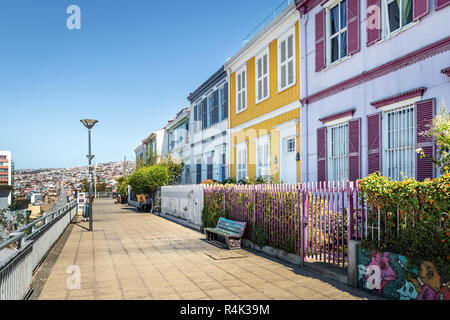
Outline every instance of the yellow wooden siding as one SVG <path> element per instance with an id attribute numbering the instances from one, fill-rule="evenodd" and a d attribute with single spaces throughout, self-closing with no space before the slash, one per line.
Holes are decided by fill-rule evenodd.
<path id="1" fill-rule="evenodd" d="M 236 73 L 230 74 L 230 127 L 232 128 L 289 104 L 300 99 L 300 72 L 299 49 L 299 25 L 297 21 L 295 25 L 296 71 L 296 83 L 291 87 L 278 93 L 278 43 L 276 39 L 269 44 L 269 61 L 270 95 L 268 99 L 256 104 L 255 79 L 255 56 L 248 60 L 246 64 L 247 70 L 247 109 L 237 114 L 236 113 Z"/>
<path id="2" fill-rule="evenodd" d="M 247 172 L 248 177 L 252 178 L 256 178 L 256 147 L 255 138 L 263 136 L 267 134 L 271 134 L 270 141 L 270 152 L 271 174 L 279 177 L 280 153 L 280 135 L 278 130 L 274 129 L 274 127 L 282 123 L 295 119 L 299 119 L 299 109 L 295 109 L 288 112 L 261 122 L 255 125 L 239 131 L 231 135 L 230 150 L 231 148 L 231 160 L 230 162 L 231 176 L 235 178 L 237 177 L 236 166 L 236 150 L 235 145 L 241 142 L 248 141 L 247 158 L 248 167 Z M 300 153 L 300 122 L 299 122 L 296 129 L 297 131 L 296 152 Z M 300 182 L 300 161 L 297 161 L 297 181 Z M 274 164 L 275 155 L 278 160 L 277 164 Z"/>

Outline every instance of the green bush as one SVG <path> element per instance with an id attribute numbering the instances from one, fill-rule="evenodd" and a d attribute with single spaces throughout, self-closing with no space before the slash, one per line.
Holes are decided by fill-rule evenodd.
<path id="1" fill-rule="evenodd" d="M 368 225 L 377 225 L 379 213 L 380 217 L 380 244 L 377 240 L 377 235 L 375 231 L 375 240 L 367 239 L 363 241 L 362 248 L 372 250 L 387 251 L 403 255 L 409 258 L 413 266 L 417 266 L 422 261 L 433 262 L 437 269 L 444 274 L 450 275 L 450 220 L 448 215 L 450 207 L 450 173 L 435 179 L 419 182 L 411 178 L 401 181 L 393 181 L 376 173 L 360 180 L 359 186 L 364 195 L 371 212 L 369 218 Z"/>
<path id="2" fill-rule="evenodd" d="M 231 177 L 224 179 L 222 182 L 222 184 L 226 185 L 227 184 L 236 184 L 236 179 L 232 177 Z"/>
<path id="3" fill-rule="evenodd" d="M 220 217 L 227 218 L 228 215 L 226 210 L 222 209 L 215 210 L 211 210 L 208 206 L 205 205 L 202 210 L 201 214 L 202 226 L 204 228 L 215 228 L 220 218 Z"/>
<path id="4" fill-rule="evenodd" d="M 256 224 L 254 225 L 253 226 L 251 240 L 253 243 L 261 248 L 262 248 L 268 244 L 268 236 L 265 230 L 260 226 Z"/>
<path id="5" fill-rule="evenodd" d="M 169 177 L 167 168 L 157 165 L 149 167 L 143 167 L 136 170 L 128 179 L 128 183 L 136 194 L 147 194 L 151 193 L 157 189 L 157 188 L 166 184 Z"/>
<path id="6" fill-rule="evenodd" d="M 117 192 L 125 199 L 129 198 L 128 197 L 128 179 L 125 177 L 120 177 L 116 180 L 118 181 L 118 185 L 116 189 Z"/>

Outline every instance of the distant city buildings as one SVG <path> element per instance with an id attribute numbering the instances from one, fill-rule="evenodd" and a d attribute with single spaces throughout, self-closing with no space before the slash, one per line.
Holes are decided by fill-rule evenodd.
<path id="1" fill-rule="evenodd" d="M 75 189 L 80 190 L 82 185 L 82 181 L 89 178 L 88 166 L 86 166 L 72 168 L 58 169 L 53 168 L 49 169 L 33 169 L 17 170 L 15 173 L 15 181 L 14 185 L 16 198 L 28 198 L 31 203 L 49 204 L 56 193 L 60 188 L 70 190 Z M 107 188 L 113 188 L 117 183 L 116 179 L 124 175 L 128 175 L 132 173 L 135 167 L 135 163 L 131 161 L 124 162 L 120 161 L 116 162 L 100 163 L 96 165 L 96 175 L 100 181 L 105 183 Z"/>
<path id="2" fill-rule="evenodd" d="M 4 209 L 11 205 L 12 197 L 12 160 L 10 151 L 0 151 L 0 210 Z"/>

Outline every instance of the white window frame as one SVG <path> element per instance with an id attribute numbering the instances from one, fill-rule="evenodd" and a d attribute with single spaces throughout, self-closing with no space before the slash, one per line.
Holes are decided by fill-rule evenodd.
<path id="1" fill-rule="evenodd" d="M 245 65 L 243 68 L 236 72 L 236 77 L 235 81 L 236 89 L 236 114 L 237 114 L 246 110 L 248 105 L 247 100 L 247 89 L 248 91 L 247 82 L 247 69 Z M 239 110 L 239 102 L 242 102 L 242 94 L 244 97 L 244 104 Z M 242 84 L 245 84 L 240 89 L 238 85 L 239 83 L 239 77 L 241 77 Z"/>
<path id="2" fill-rule="evenodd" d="M 296 80 L 297 76 L 296 71 L 296 30 L 294 26 L 291 29 L 278 39 L 278 92 L 283 91 L 295 85 L 296 85 Z M 291 60 L 293 63 L 293 79 L 292 83 L 288 83 L 289 78 L 288 75 L 288 65 Z M 293 45 L 292 47 L 293 53 L 291 58 L 288 58 L 288 39 L 291 35 L 293 38 Z M 286 43 L 286 59 L 282 64 L 281 59 L 281 45 L 284 40 Z M 283 66 L 286 66 L 286 83 L 285 87 L 282 87 L 282 83 L 281 70 Z"/>
<path id="3" fill-rule="evenodd" d="M 255 141 L 256 155 L 256 173 L 257 177 L 263 177 L 270 176 L 271 174 L 271 166 L 270 135 L 265 135 L 254 139 L 256 140 Z M 264 145 L 267 145 L 267 166 L 259 166 L 259 154 L 260 148 L 264 148 Z M 265 172 L 260 172 L 263 171 Z"/>
<path id="4" fill-rule="evenodd" d="M 342 61 L 348 57 L 348 45 L 347 48 L 347 55 L 340 57 L 341 51 L 341 42 L 340 38 L 342 33 L 347 32 L 347 43 L 348 41 L 348 27 L 347 22 L 345 27 L 336 32 L 335 34 L 331 35 L 331 9 L 336 6 L 340 6 L 342 0 L 338 0 L 334 1 L 331 1 L 326 4 L 326 18 L 325 16 L 326 22 L 325 26 L 326 28 L 326 67 L 333 65 Z M 332 54 L 331 45 L 331 40 L 336 37 L 339 37 L 338 45 L 339 59 L 331 63 L 331 52 Z M 341 19 L 341 11 L 339 7 L 339 20 Z M 341 21 L 339 21 L 339 27 L 341 26 Z M 348 6 L 348 0 L 347 1 L 346 6 Z"/>
<path id="5" fill-rule="evenodd" d="M 399 28 L 393 31 L 390 31 L 389 19 L 388 12 L 388 4 L 395 0 L 381 0 L 382 6 L 382 19 L 381 17 L 382 23 L 382 30 L 383 36 L 384 38 L 388 38 L 407 28 L 411 25 L 415 23 L 413 18 L 408 24 L 402 26 L 402 13 L 403 15 L 402 8 L 402 1 L 401 3 L 400 1 L 401 5 L 399 9 Z M 411 10 L 413 16 L 413 0 L 409 0 L 411 1 Z"/>
<path id="6" fill-rule="evenodd" d="M 379 108 L 382 110 L 382 171 L 384 176 L 394 179 L 402 180 L 402 174 L 407 176 L 415 178 L 416 174 L 416 127 L 415 104 L 420 98 L 415 98 Z M 389 148 L 390 134 L 389 127 L 389 114 L 407 109 L 411 110 L 409 121 L 413 121 L 409 128 L 411 136 L 406 139 L 412 143 L 407 147 Z M 397 155 L 403 150 L 403 156 L 409 158 L 410 164 L 411 172 L 407 172 L 401 171 L 396 174 L 391 175 L 389 171 L 391 166 L 390 162 L 396 161 Z M 392 137 L 393 143 L 398 142 L 399 137 Z M 403 121 L 401 125 L 405 124 Z M 408 157 L 408 150 L 410 154 Z M 398 127 L 399 123 L 396 124 Z"/>
<path id="7" fill-rule="evenodd" d="M 255 89 L 256 87 L 255 94 L 256 104 L 262 102 L 270 97 L 270 59 L 269 48 L 264 49 L 255 59 Z M 267 69 L 265 75 L 263 67 L 264 66 L 263 62 L 265 55 L 267 58 Z M 258 99 L 259 85 L 260 80 L 262 86 L 261 90 L 262 94 L 260 99 Z M 268 82 L 267 83 L 267 94 L 268 95 L 264 96 L 264 81 Z M 259 64 L 262 64 L 261 68 L 262 72 L 260 77 L 258 74 Z"/>
<path id="8" fill-rule="evenodd" d="M 331 122 L 327 124 L 327 177 L 328 181 L 347 181 L 349 174 L 349 133 L 348 118 L 346 117 L 335 121 Z M 345 127 L 345 129 L 341 131 L 339 137 L 341 141 L 336 142 L 341 144 L 343 139 L 344 154 L 337 156 L 333 155 L 333 145 L 334 141 L 332 141 L 333 136 L 332 132 L 336 129 Z M 346 173 L 339 177 L 338 178 L 335 168 L 339 165 L 344 172 Z"/>
<path id="9" fill-rule="evenodd" d="M 242 142 L 236 145 L 236 180 L 238 181 L 247 177 L 248 173 L 248 148 L 247 150 L 248 145 L 247 142 Z M 240 161 L 242 157 L 244 158 L 244 163 L 241 163 Z M 240 165 L 243 165 L 243 168 L 240 168 Z"/>

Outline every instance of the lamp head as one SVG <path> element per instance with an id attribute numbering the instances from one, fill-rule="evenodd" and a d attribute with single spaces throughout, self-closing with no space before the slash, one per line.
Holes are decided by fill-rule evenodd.
<path id="1" fill-rule="evenodd" d="M 80 120 L 87 129 L 91 129 L 98 121 L 97 120 L 89 119 L 82 119 L 84 120 Z"/>

